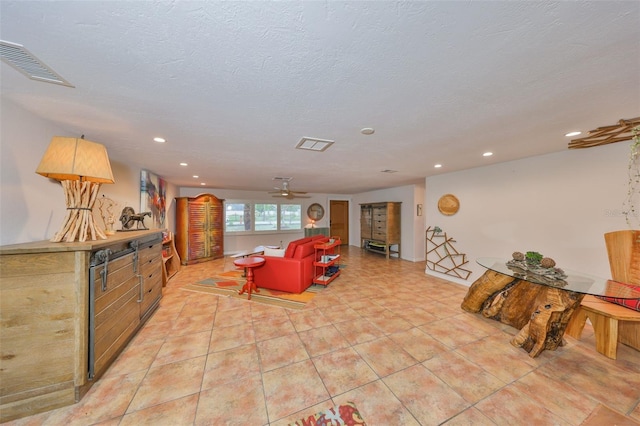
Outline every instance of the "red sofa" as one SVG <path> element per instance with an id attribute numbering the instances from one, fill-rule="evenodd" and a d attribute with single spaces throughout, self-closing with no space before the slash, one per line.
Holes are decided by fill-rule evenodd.
<path id="1" fill-rule="evenodd" d="M 258 288 L 264 288 L 292 293 L 302 293 L 311 285 L 315 274 L 315 269 L 313 263 L 316 259 L 314 245 L 328 241 L 327 237 L 320 235 L 308 237 L 290 242 L 283 257 L 264 256 L 265 262 L 262 266 L 254 269 L 254 281 Z"/>

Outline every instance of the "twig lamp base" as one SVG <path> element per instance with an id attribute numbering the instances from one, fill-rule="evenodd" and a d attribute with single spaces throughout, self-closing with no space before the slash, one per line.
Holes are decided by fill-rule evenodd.
<path id="1" fill-rule="evenodd" d="M 94 182 L 75 180 L 62 180 L 61 182 L 65 196 L 65 203 L 67 207 L 67 212 L 62 226 L 51 240 L 53 242 L 71 242 L 76 241 L 85 242 L 90 235 L 91 240 L 102 239 L 107 238 L 103 231 L 96 227 L 94 222 L 92 210 L 96 200 L 101 184 Z"/>

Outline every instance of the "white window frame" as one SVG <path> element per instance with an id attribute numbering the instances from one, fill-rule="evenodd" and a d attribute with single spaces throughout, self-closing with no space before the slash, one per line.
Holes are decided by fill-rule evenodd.
<path id="1" fill-rule="evenodd" d="M 248 235 L 257 234 L 280 233 L 298 233 L 304 229 L 303 216 L 303 204 L 301 203 L 292 202 L 289 200 L 281 202 L 270 200 L 248 200 L 239 199 L 235 200 L 224 200 L 224 233 L 228 235 Z M 233 231 L 227 231 L 227 204 L 238 204 L 249 205 L 251 217 L 251 230 Z M 255 227 L 256 222 L 255 211 L 256 204 L 275 204 L 277 208 L 276 229 L 264 230 L 256 230 Z M 300 205 L 300 229 L 281 229 L 281 205 Z"/>

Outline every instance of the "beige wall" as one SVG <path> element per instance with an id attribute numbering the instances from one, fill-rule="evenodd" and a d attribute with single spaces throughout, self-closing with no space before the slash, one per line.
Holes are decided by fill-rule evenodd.
<path id="1" fill-rule="evenodd" d="M 603 277 L 610 276 L 603 234 L 607 232 L 628 228 L 622 210 L 627 193 L 627 168 L 630 143 L 622 142 L 600 147 L 566 151 L 426 178 L 427 225 L 439 226 L 457 241 L 456 249 L 468 255 L 470 267 L 474 272 L 467 281 L 472 282 L 485 271 L 474 261 L 479 257 L 510 257 L 513 251 L 536 251 L 556 260 L 558 267 L 589 273 Z M 452 216 L 444 216 L 437 209 L 438 198 L 447 193 L 454 194 L 460 201 L 460 211 Z"/>
<path id="2" fill-rule="evenodd" d="M 10 244 L 50 239 L 61 225 L 66 211 L 63 192 L 59 183 L 36 174 L 35 171 L 53 135 L 74 135 L 36 116 L 16 105 L 0 97 L 1 118 L 0 135 L 0 245 Z M 116 183 L 102 186 L 99 195 L 111 198 L 118 203 L 114 213 L 118 216 L 124 206 L 132 206 L 137 213 L 140 208 L 140 169 L 112 161 L 112 169 Z M 175 185 L 170 185 L 167 189 L 167 200 L 173 200 L 177 193 Z M 172 230 L 174 221 L 172 216 L 167 214 L 167 227 Z M 94 219 L 102 226 L 102 220 L 96 208 Z M 96 141 L 103 143 L 109 150 L 108 141 Z M 117 221 L 114 229 L 120 229 L 120 225 Z"/>

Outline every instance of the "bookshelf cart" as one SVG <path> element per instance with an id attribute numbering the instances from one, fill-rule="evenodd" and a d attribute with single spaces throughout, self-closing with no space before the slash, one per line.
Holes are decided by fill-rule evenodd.
<path id="1" fill-rule="evenodd" d="M 334 242 L 327 242 L 314 245 L 316 262 L 314 260 L 315 273 L 314 284 L 327 285 L 337 278 L 340 274 L 340 268 L 332 274 L 328 275 L 329 268 L 335 265 L 339 267 L 340 256 L 341 240 L 337 237 L 330 237 Z"/>

